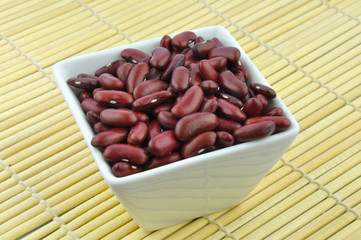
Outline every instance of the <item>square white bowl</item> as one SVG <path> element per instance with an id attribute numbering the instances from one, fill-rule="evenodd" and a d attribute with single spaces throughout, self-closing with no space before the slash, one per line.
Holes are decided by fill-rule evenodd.
<path id="1" fill-rule="evenodd" d="M 232 207 L 240 203 L 255 187 L 264 177 L 289 147 L 299 131 L 299 127 L 295 119 L 282 101 L 278 96 L 272 101 L 272 106 L 278 106 L 284 109 L 284 116 L 289 118 L 292 124 L 290 128 L 285 131 L 260 140 L 240 144 L 203 154 L 174 163 L 118 179 L 113 175 L 110 167 L 103 158 L 101 152 L 90 144 L 94 135 L 94 131 L 87 120 L 78 100 L 71 87 L 65 81 L 81 73 L 94 74 L 95 70 L 110 62 L 119 59 L 121 50 L 128 48 L 136 48 L 150 54 L 152 49 L 158 46 L 162 36 L 157 38 L 122 46 L 64 60 L 57 63 L 53 66 L 53 72 L 56 82 L 64 97 L 105 180 L 111 189 L 138 225 L 147 230 L 155 230 L 208 214 L 217 211 Z M 207 40 L 215 37 L 219 38 L 224 46 L 238 47 L 241 52 L 241 62 L 247 68 L 250 82 L 257 82 L 270 86 L 262 75 L 233 37 L 226 29 L 220 26 L 211 26 L 203 28 L 190 30 Z"/>

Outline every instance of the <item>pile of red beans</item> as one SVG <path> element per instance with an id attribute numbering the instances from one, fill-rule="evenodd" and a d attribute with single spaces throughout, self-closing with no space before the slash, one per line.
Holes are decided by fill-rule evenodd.
<path id="1" fill-rule="evenodd" d="M 218 37 L 206 40 L 191 31 L 185 31 L 171 38 L 168 34 L 162 37 L 158 47 L 154 48 L 150 55 L 140 50 L 129 48 L 121 51 L 119 59 L 106 65 L 95 71 L 94 75 L 82 73 L 75 77 L 68 79 L 67 83 L 73 87 L 80 89 L 79 100 L 89 122 L 93 126 L 95 133 L 91 143 L 103 152 L 104 159 L 111 164 L 113 174 L 118 177 L 122 177 L 164 165 L 207 152 L 241 143 L 260 139 L 285 130 L 291 125 L 290 120 L 283 116 L 283 110 L 278 107 L 269 108 L 268 103 L 277 96 L 273 89 L 262 84 L 249 82 L 246 68 L 239 62 L 241 53 L 238 48 L 223 46 Z"/>

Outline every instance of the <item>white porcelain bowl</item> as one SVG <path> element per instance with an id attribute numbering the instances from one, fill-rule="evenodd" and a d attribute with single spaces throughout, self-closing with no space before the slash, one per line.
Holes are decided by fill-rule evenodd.
<path id="1" fill-rule="evenodd" d="M 101 152 L 90 144 L 94 131 L 88 123 L 77 98 L 73 91 L 66 82 L 67 79 L 75 76 L 80 73 L 94 74 L 95 70 L 114 60 L 119 59 L 121 50 L 127 48 L 136 48 L 150 54 L 151 50 L 158 46 L 161 37 L 63 60 L 54 65 L 53 72 L 55 79 L 78 125 L 105 180 L 114 193 L 137 224 L 147 230 L 155 230 L 221 210 L 232 207 L 240 203 L 255 187 L 269 171 L 289 147 L 299 131 L 298 124 L 288 109 L 278 96 L 273 101 L 273 105 L 283 108 L 285 116 L 291 120 L 292 126 L 285 131 L 260 140 L 240 144 L 183 160 L 178 162 L 122 178 L 118 178 L 113 175 L 110 167 L 103 158 Z M 251 82 L 257 82 L 270 86 L 265 79 L 233 37 L 225 28 L 218 26 L 212 26 L 199 29 L 191 30 L 205 39 L 219 38 L 224 46 L 233 46 L 239 48 L 241 52 L 241 61 L 247 68 Z"/>

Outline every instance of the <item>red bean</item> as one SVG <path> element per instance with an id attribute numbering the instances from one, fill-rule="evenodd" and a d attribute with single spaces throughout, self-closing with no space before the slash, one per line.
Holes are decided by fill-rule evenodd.
<path id="1" fill-rule="evenodd" d="M 244 122 L 245 125 L 252 124 L 265 121 L 271 121 L 275 123 L 276 127 L 276 132 L 284 131 L 290 127 L 291 126 L 291 122 L 288 118 L 281 116 L 259 116 L 255 117 L 249 118 Z"/>
<path id="2" fill-rule="evenodd" d="M 222 72 L 219 77 L 219 83 L 222 88 L 230 94 L 236 96 L 236 97 L 240 97 L 245 95 L 248 93 L 248 89 L 247 85 L 243 83 L 243 82 L 236 78 L 232 72 L 228 70 Z"/>
<path id="3" fill-rule="evenodd" d="M 117 72 L 118 67 L 127 62 L 121 59 L 120 60 L 116 60 L 112 62 L 107 64 L 95 71 L 95 76 L 99 76 L 104 73 L 108 73 L 114 75 L 116 75 L 116 70 Z"/>
<path id="4" fill-rule="evenodd" d="M 260 83 L 250 83 L 250 88 L 255 92 L 259 94 L 261 94 L 265 96 L 266 98 L 271 99 L 276 97 L 276 95 L 275 91 L 271 88 L 267 86 Z"/>
<path id="5" fill-rule="evenodd" d="M 181 156 L 180 153 L 176 152 L 175 152 L 163 157 L 155 157 L 149 160 L 146 165 L 145 168 L 147 169 L 151 169 L 166 165 L 172 163 L 176 162 L 181 160 Z"/>
<path id="6" fill-rule="evenodd" d="M 171 88 L 176 92 L 183 92 L 187 89 L 188 89 L 190 82 L 190 71 L 186 68 L 183 66 L 178 66 L 173 70 L 170 83 Z"/>
<path id="7" fill-rule="evenodd" d="M 97 134 L 98 133 L 114 128 L 111 126 L 107 125 L 100 121 L 101 122 L 96 122 L 98 123 L 94 124 L 94 130 Z"/>
<path id="8" fill-rule="evenodd" d="M 137 173 L 141 172 L 142 170 L 141 168 L 137 166 L 127 162 L 116 162 L 112 167 L 112 173 L 117 177 L 123 177 L 131 175 Z"/>
<path id="9" fill-rule="evenodd" d="M 275 131 L 276 127 L 275 123 L 272 121 L 265 121 L 261 122 L 258 122 L 243 126 L 242 127 L 237 129 L 233 132 L 233 136 L 236 142 L 243 142 L 252 141 L 264 138 L 269 136 Z"/>
<path id="10" fill-rule="evenodd" d="M 149 150 L 152 154 L 158 157 L 164 157 L 176 150 L 180 147 L 180 143 L 175 136 L 174 131 L 172 130 L 168 130 L 158 134 L 149 140 L 148 144 Z"/>
<path id="11" fill-rule="evenodd" d="M 243 126 L 239 123 L 226 118 L 218 117 L 218 121 L 219 123 L 217 129 L 220 131 L 225 131 L 230 133 Z"/>
<path id="12" fill-rule="evenodd" d="M 139 98 L 150 94 L 156 92 L 163 90 L 166 90 L 169 86 L 166 82 L 159 80 L 155 79 L 151 79 L 140 83 L 136 86 L 133 92 L 133 95 L 135 99 L 139 99 Z"/>
<path id="13" fill-rule="evenodd" d="M 152 93 L 137 99 L 132 103 L 132 109 L 135 111 L 143 111 L 151 108 L 155 106 L 159 105 L 164 102 L 173 97 L 173 93 L 169 91 L 165 90 L 161 91 L 160 91 Z"/>
<path id="14" fill-rule="evenodd" d="M 68 84 L 75 87 L 82 89 L 88 90 L 92 90 L 99 87 L 100 86 L 99 81 L 93 78 L 81 78 L 77 77 L 75 78 L 69 78 L 67 81 Z"/>
<path id="15" fill-rule="evenodd" d="M 168 111 L 160 111 L 158 115 L 157 116 L 158 121 L 161 126 L 166 129 L 170 129 L 174 130 L 175 127 L 178 121 L 178 119 L 174 117 L 172 113 Z"/>
<path id="16" fill-rule="evenodd" d="M 216 138 L 217 136 L 215 132 L 211 131 L 207 131 L 199 134 L 194 137 L 183 145 L 181 149 L 181 154 L 183 158 L 189 158 L 200 154 L 208 148 L 213 146 L 215 144 Z"/>
<path id="17" fill-rule="evenodd" d="M 135 113 L 131 110 L 124 108 L 121 108 L 117 109 L 107 109 L 103 110 L 100 114 L 100 118 L 103 123 L 113 126 L 124 127 L 131 126 L 137 123 L 138 119 Z"/>
<path id="18" fill-rule="evenodd" d="M 224 131 L 220 131 L 216 132 L 217 136 L 216 143 L 216 145 L 222 148 L 232 146 L 234 143 L 234 138 L 232 134 L 228 132 Z"/>
<path id="19" fill-rule="evenodd" d="M 213 37 L 212 40 L 216 43 L 217 47 L 222 47 L 222 43 L 221 42 L 217 37 Z"/>
<path id="20" fill-rule="evenodd" d="M 92 111 L 88 111 L 86 114 L 88 122 L 92 125 L 94 125 L 98 122 L 100 122 L 100 118 L 99 114 L 96 113 Z"/>
<path id="21" fill-rule="evenodd" d="M 161 69 L 165 68 L 168 64 L 171 58 L 171 53 L 167 48 L 161 47 L 157 47 L 152 51 L 152 55 L 149 62 L 150 66 L 155 67 L 153 68 Z"/>
<path id="22" fill-rule="evenodd" d="M 161 79 L 165 81 L 168 81 L 170 78 L 174 69 L 179 66 L 183 66 L 185 62 L 185 58 L 184 54 L 176 54 L 171 60 L 170 62 L 165 69 L 162 75 L 161 74 Z"/>
<path id="23" fill-rule="evenodd" d="M 132 95 L 126 92 L 117 90 L 103 90 L 96 92 L 94 95 L 94 100 L 95 100 L 101 104 L 106 105 L 113 107 L 119 108 L 126 107 L 131 105 L 134 99 Z"/>
<path id="24" fill-rule="evenodd" d="M 124 141 L 127 137 L 128 131 L 126 128 L 111 128 L 113 129 L 106 130 L 101 132 L 97 134 L 93 137 L 91 142 L 92 146 L 97 147 L 105 147 L 112 144 L 116 143 L 120 143 Z"/>
<path id="25" fill-rule="evenodd" d="M 125 63 L 119 67 L 116 71 L 117 78 L 123 82 L 123 84 L 126 82 L 128 77 L 129 73 L 134 66 L 133 64 L 129 63 Z"/>
<path id="26" fill-rule="evenodd" d="M 223 99 L 218 99 L 218 111 L 224 116 L 234 121 L 242 122 L 243 121 L 246 119 L 246 115 L 240 108 L 233 104 Z"/>
<path id="27" fill-rule="evenodd" d="M 204 42 L 200 42 L 193 45 L 192 50 L 193 54 L 199 59 L 204 59 L 208 57 L 208 54 L 210 50 L 217 47 L 217 45 L 215 41 L 211 40 L 208 40 Z"/>
<path id="28" fill-rule="evenodd" d="M 86 98 L 81 102 L 81 106 L 84 112 L 93 111 L 95 113 L 100 114 L 103 110 L 107 109 L 107 108 L 103 106 L 96 101 L 92 98 Z"/>
<path id="29" fill-rule="evenodd" d="M 172 40 L 171 37 L 169 35 L 165 35 L 161 38 L 160 43 L 160 47 L 163 47 L 169 50 L 169 52 L 172 52 L 173 51 L 172 42 L 171 44 Z"/>
<path id="30" fill-rule="evenodd" d="M 242 108 L 244 104 L 243 103 L 240 99 L 234 96 L 224 93 L 221 92 L 217 94 L 218 98 L 223 99 L 239 107 L 240 108 Z"/>
<path id="31" fill-rule="evenodd" d="M 126 83 L 127 92 L 131 93 L 132 94 L 136 86 L 140 83 L 144 81 L 145 81 L 146 77 L 149 73 L 150 72 L 150 68 L 148 64 L 144 63 L 139 63 L 133 67 L 130 71 L 127 78 Z"/>
<path id="32" fill-rule="evenodd" d="M 254 97 L 253 98 L 249 98 L 244 105 L 242 109 L 243 111 L 247 116 L 248 117 L 253 117 L 257 116 L 261 114 L 263 110 L 263 105 L 261 101 L 258 98 Z"/>
<path id="33" fill-rule="evenodd" d="M 170 100 L 165 102 L 152 108 L 151 113 L 154 117 L 157 117 L 160 112 L 162 111 L 166 111 L 170 112 L 173 105 L 173 103 L 172 99 Z"/>
<path id="34" fill-rule="evenodd" d="M 78 97 L 78 99 L 81 103 L 84 99 L 88 98 L 92 98 L 92 94 L 91 92 L 87 90 L 83 90 L 83 92 L 82 90 Z"/>
<path id="35" fill-rule="evenodd" d="M 283 114 L 283 109 L 279 107 L 274 107 L 272 108 L 271 108 L 263 113 L 263 115 L 268 116 L 282 116 Z"/>
<path id="36" fill-rule="evenodd" d="M 202 75 L 203 80 L 210 80 L 217 81 L 218 79 L 218 75 L 219 75 L 215 68 L 212 65 L 209 61 L 204 59 L 199 62 L 199 70 L 201 77 Z"/>
<path id="37" fill-rule="evenodd" d="M 138 121 L 134 126 L 130 128 L 129 133 L 127 139 L 127 143 L 133 145 L 139 145 L 143 143 L 147 136 L 148 132 L 148 128 L 147 124 L 141 121 Z"/>
<path id="38" fill-rule="evenodd" d="M 226 70 L 227 64 L 227 59 L 224 57 L 216 57 L 208 59 L 209 62 L 214 68 L 215 69 L 219 72 L 222 72 Z"/>
<path id="39" fill-rule="evenodd" d="M 127 49 L 122 50 L 121 55 L 121 57 L 127 61 L 132 63 L 135 64 L 142 62 L 142 60 L 150 56 L 142 51 L 141 50 L 132 48 L 129 48 Z"/>
<path id="40" fill-rule="evenodd" d="M 176 125 L 175 128 L 174 133 L 175 131 L 175 136 L 181 141 L 186 141 L 193 137 L 195 135 L 204 132 L 214 130 L 218 125 L 218 120 L 217 116 L 213 113 L 207 112 L 197 112 L 188 115 L 180 119 Z"/>
<path id="41" fill-rule="evenodd" d="M 148 125 L 148 139 L 150 139 L 162 132 L 162 129 L 160 125 L 158 120 L 157 119 L 153 119 Z"/>
<path id="42" fill-rule="evenodd" d="M 218 48 L 214 48 L 209 51 L 208 58 L 221 57 L 225 57 L 229 63 L 234 63 L 232 64 L 238 63 L 238 62 L 240 58 L 241 54 L 238 48 L 232 47 L 216 47 Z"/>
<path id="43" fill-rule="evenodd" d="M 255 95 L 255 97 L 256 98 L 262 103 L 263 109 L 264 110 L 267 108 L 268 104 L 268 99 L 264 96 L 262 94 L 259 94 Z"/>
<path id="44" fill-rule="evenodd" d="M 173 37 L 171 42 L 173 47 L 180 50 L 187 48 L 191 42 L 194 42 L 196 38 L 197 37 L 195 33 L 190 31 L 187 31 L 180 33 L 176 35 Z"/>
<path id="45" fill-rule="evenodd" d="M 103 157 L 108 161 L 110 162 L 125 161 L 129 161 L 130 163 L 137 164 L 145 164 L 148 160 L 149 159 L 148 155 L 144 149 L 140 147 L 131 145 L 130 144 L 116 143 L 117 144 L 112 144 L 106 147 L 103 153 Z"/>
<path id="46" fill-rule="evenodd" d="M 191 48 L 187 48 L 183 54 L 185 55 L 185 61 L 184 66 L 188 68 L 189 68 L 190 64 L 195 63 L 199 62 L 198 61 L 193 54 L 192 50 Z"/>
<path id="47" fill-rule="evenodd" d="M 177 103 L 172 107 L 171 112 L 175 117 L 180 118 L 181 118 L 189 114 L 196 112 L 200 107 L 202 103 L 204 95 L 203 90 L 198 86 L 191 86 L 185 93 L 183 98 Z"/>
<path id="48" fill-rule="evenodd" d="M 99 82 L 103 89 L 116 90 L 122 90 L 124 87 L 124 82 L 115 76 L 108 73 L 104 73 L 99 76 Z M 121 65 L 124 66 L 126 65 Z"/>
<path id="49" fill-rule="evenodd" d="M 196 85 L 200 85 L 202 81 L 202 80 L 201 76 L 199 72 L 199 68 L 198 64 L 194 63 L 191 63 L 189 69 L 190 67 L 190 85 L 192 86 Z"/>
<path id="50" fill-rule="evenodd" d="M 204 100 L 199 110 L 201 112 L 210 112 L 215 113 L 218 107 L 218 101 L 216 99 L 210 98 L 211 99 Z"/>
<path id="51" fill-rule="evenodd" d="M 140 121 L 146 123 L 148 123 L 150 120 L 149 116 L 145 113 L 143 112 L 133 111 L 136 116 L 139 122 Z"/>
<path id="52" fill-rule="evenodd" d="M 219 89 L 219 86 L 217 82 L 212 80 L 206 80 L 201 82 L 200 86 L 204 92 L 204 93 L 208 94 L 212 94 L 216 93 Z"/>

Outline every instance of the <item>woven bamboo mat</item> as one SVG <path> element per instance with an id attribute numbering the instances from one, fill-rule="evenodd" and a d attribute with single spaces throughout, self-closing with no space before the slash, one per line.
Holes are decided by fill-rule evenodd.
<path id="1" fill-rule="evenodd" d="M 361 0 L 333 0 L 329 1 L 309 0 L 221 0 L 130 1 L 82 0 L 1 0 L 0 5 L 0 180 L 0 239 L 101 239 L 326 239 L 361 239 L 361 22 Z M 154 232 L 147 232 L 139 228 L 108 188 L 100 173 L 62 96 L 54 83 L 51 68 L 54 63 L 66 58 L 142 40 L 211 25 L 225 26 L 237 40 L 295 116 L 300 125 L 300 133 L 290 148 L 266 177 L 242 203 L 232 208 Z"/>

